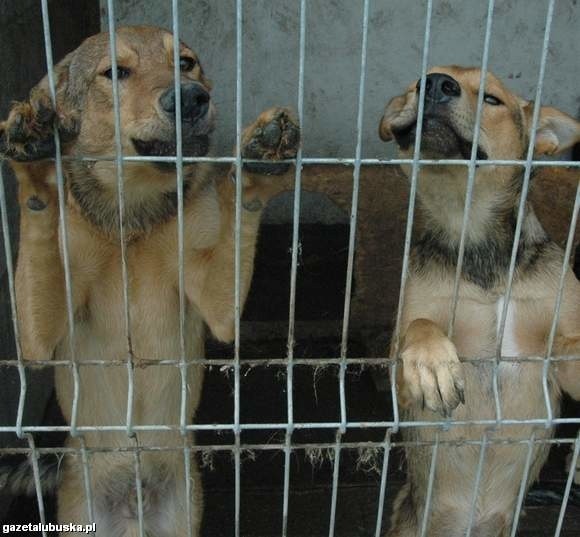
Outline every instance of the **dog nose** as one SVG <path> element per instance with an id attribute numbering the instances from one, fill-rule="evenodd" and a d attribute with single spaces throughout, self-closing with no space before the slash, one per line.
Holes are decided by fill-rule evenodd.
<path id="1" fill-rule="evenodd" d="M 208 92 L 201 84 L 195 83 L 189 83 L 181 86 L 181 113 L 183 121 L 194 122 L 205 115 L 209 106 L 210 97 Z M 174 119 L 176 110 L 175 87 L 170 87 L 160 96 L 160 104 L 162 109 L 170 116 Z"/>
<path id="2" fill-rule="evenodd" d="M 432 73 L 426 76 L 425 97 L 425 101 L 437 104 L 441 104 L 449 102 L 452 98 L 461 96 L 461 89 L 457 81 L 448 75 L 441 73 Z M 416 86 L 418 92 L 420 89 L 420 79 Z"/>

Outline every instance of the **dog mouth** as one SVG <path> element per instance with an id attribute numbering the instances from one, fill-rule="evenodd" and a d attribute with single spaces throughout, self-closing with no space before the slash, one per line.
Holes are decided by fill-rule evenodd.
<path id="1" fill-rule="evenodd" d="M 166 140 L 156 139 L 144 140 L 132 138 L 132 143 L 138 155 L 150 157 L 176 157 L 178 148 L 176 140 Z M 195 135 L 182 138 L 182 153 L 183 157 L 202 157 L 208 154 L 210 144 L 209 135 L 205 134 L 201 135 Z M 176 162 L 155 161 L 154 164 L 163 169 L 176 167 Z"/>
<path id="2" fill-rule="evenodd" d="M 435 157 L 453 157 L 460 156 L 467 160 L 471 158 L 472 141 L 459 134 L 452 124 L 444 118 L 436 116 L 425 115 L 423 121 L 421 139 L 421 151 L 426 153 Z M 392 131 L 397 143 L 402 150 L 408 150 L 416 141 L 417 119 L 403 126 L 393 128 Z M 487 160 L 488 156 L 485 150 L 478 144 L 476 156 L 477 160 Z"/>

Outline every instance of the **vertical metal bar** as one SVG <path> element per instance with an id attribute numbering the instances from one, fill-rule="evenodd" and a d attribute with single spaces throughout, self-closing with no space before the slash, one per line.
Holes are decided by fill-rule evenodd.
<path id="1" fill-rule="evenodd" d="M 396 381 L 398 362 L 398 360 L 395 356 L 395 361 L 393 362 L 389 372 L 390 376 L 391 397 L 393 410 L 393 433 L 395 434 L 399 432 L 400 418 L 397 394 L 397 385 Z"/>
<path id="2" fill-rule="evenodd" d="M 285 451 L 282 535 L 283 537 L 287 537 L 290 476 L 291 452 L 291 440 L 294 427 L 293 398 L 293 368 L 295 337 L 295 316 L 296 284 L 299 248 L 299 231 L 301 192 L 302 154 L 302 142 L 298 149 L 296 160 L 294 197 L 291 269 L 289 309 L 289 325 L 287 347 L 287 355 L 288 359 L 286 375 L 287 381 L 287 423 Z M 298 83 L 298 114 L 299 124 L 302 129 L 304 114 L 304 76 L 305 52 L 306 4 L 306 0 L 300 0 L 299 66 Z"/>
<path id="3" fill-rule="evenodd" d="M 375 537 L 382 537 L 382 521 L 384 510 L 388 470 L 391 447 L 391 438 L 392 430 L 388 430 L 385 436 L 385 440 L 383 450 L 384 451 L 383 458 L 383 464 L 382 468 L 377 512 L 377 516 L 375 533 Z"/>
<path id="4" fill-rule="evenodd" d="M 140 455 L 138 442 L 134 454 L 134 460 L 135 478 L 137 499 L 138 521 L 138 531 L 139 537 L 146 537 L 144 525 L 143 496 L 142 477 Z"/>
<path id="5" fill-rule="evenodd" d="M 0 161 L 0 206 L 2 230 L 3 235 L 6 265 L 8 277 L 11 312 L 14 334 L 20 384 L 20 391 L 17 409 L 16 426 L 16 433 L 19 438 L 23 438 L 22 428 L 24 407 L 26 398 L 27 388 L 26 374 L 22 355 L 20 331 L 18 321 L 17 305 L 15 289 L 13 258 L 9 232 L 6 199 L 4 183 L 4 177 L 2 169 L 2 164 Z"/>
<path id="6" fill-rule="evenodd" d="M 80 382 L 75 347 L 74 312 L 72 290 L 72 279 L 70 264 L 66 210 L 66 196 L 64 188 L 64 178 L 62 164 L 61 146 L 58 126 L 54 126 L 55 153 L 55 169 L 57 177 L 57 187 L 59 206 L 59 228 L 65 280 L 65 295 L 67 310 L 69 349 L 72 365 L 73 387 L 73 398 L 70 427 L 71 436 L 77 436 L 76 426 L 77 422 Z M 53 107 L 57 112 L 56 87 L 54 76 L 54 65 L 52 51 L 50 24 L 48 5 L 48 0 L 41 0 L 41 5 L 48 81 L 50 94 Z"/>
<path id="7" fill-rule="evenodd" d="M 33 475 L 36 493 L 40 521 L 42 525 L 42 536 L 46 537 L 47 535 L 45 528 L 46 522 L 45 510 L 42 492 L 42 487 L 40 477 L 40 471 L 38 461 L 38 455 L 32 434 L 26 435 L 31 452 L 31 459 L 33 470 Z"/>
<path id="8" fill-rule="evenodd" d="M 535 135 L 538 124 L 541 106 L 541 100 L 550 35 L 554 11 L 555 0 L 549 0 L 539 74 L 534 104 L 529 143 L 527 151 L 522 188 L 518 210 L 516 225 L 508 275 L 508 280 L 505 292 L 505 297 L 500 319 L 496 351 L 496 355 L 501 356 L 501 352 L 507 314 L 513 282 L 515 267 L 523 223 L 531 173 L 535 141 Z M 544 397 L 547 411 L 547 420 L 546 425 L 550 427 L 553 417 L 553 412 L 547 382 L 547 369 L 544 367 L 543 386 Z M 493 376 L 497 377 L 497 370 Z M 497 383 L 497 378 L 493 382 Z"/>
<path id="9" fill-rule="evenodd" d="M 525 496 L 529 474 L 532 458 L 535 436 L 533 432 L 528 442 L 528 449 L 523 474 L 518 495 L 510 537 L 516 537 L 517 529 L 519 524 L 519 520 Z"/>
<path id="10" fill-rule="evenodd" d="M 234 253 L 235 261 L 235 305 L 234 374 L 234 424 L 235 446 L 234 454 L 235 468 L 235 537 L 240 537 L 240 496 L 241 462 L 240 437 L 241 433 L 240 422 L 240 326 L 241 304 L 240 274 L 241 268 L 241 246 L 240 242 L 241 232 L 242 204 L 242 158 L 241 154 L 242 132 L 242 64 L 243 7 L 242 0 L 236 0 L 236 156 L 235 213 L 235 249 Z"/>
<path id="11" fill-rule="evenodd" d="M 180 57 L 179 20 L 178 0 L 172 0 L 173 46 L 174 75 L 175 109 L 176 153 L 177 191 L 178 211 L 177 215 L 178 233 L 178 276 L 179 298 L 179 333 L 181 388 L 180 427 L 182 436 L 187 434 L 187 370 L 185 340 L 185 317 L 184 266 L 184 190 L 183 167 L 182 125 L 181 110 L 181 80 Z"/>
<path id="12" fill-rule="evenodd" d="M 336 514 L 338 490 L 340 468 L 341 442 L 342 434 L 339 429 L 336 434 L 336 441 L 334 449 L 334 458 L 332 490 L 330 523 L 329 528 L 329 537 L 334 537 L 335 531 Z"/>
<path id="13" fill-rule="evenodd" d="M 427 0 L 425 29 L 423 47 L 419 99 L 415 146 L 414 148 L 408 210 L 405 237 L 404 252 L 402 268 L 400 289 L 395 328 L 393 335 L 393 357 L 398 358 L 400 346 L 400 336 L 402 316 L 406 284 L 408 278 L 409 268 L 409 258 L 414 219 L 415 206 L 416 202 L 417 184 L 418 173 L 420 166 L 419 162 L 424 110 L 424 103 L 430 36 L 433 0 Z"/>
<path id="14" fill-rule="evenodd" d="M 80 436 L 81 448 L 81 459 L 83 470 L 83 483 L 85 491 L 85 497 L 87 505 L 87 512 L 89 523 L 94 524 L 95 523 L 94 510 L 94 503 L 92 493 L 92 489 L 90 477 L 89 464 L 88 460 L 89 456 L 86 447 L 86 443 L 84 437 Z M 94 537 L 95 533 L 90 532 Z"/>
<path id="15" fill-rule="evenodd" d="M 484 41 L 484 47 L 481 68 L 481 75 L 477 103 L 475 124 L 471 149 L 470 160 L 468 167 L 468 176 L 461 233 L 460 238 L 457 263 L 448 326 L 448 337 L 452 340 L 456 314 L 457 304 L 463 264 L 469 217 L 472 201 L 476 167 L 477 152 L 480 135 L 481 120 L 483 108 L 483 100 L 485 92 L 491 35 L 495 0 L 489 0 L 488 5 L 487 20 Z"/>
<path id="16" fill-rule="evenodd" d="M 422 59 L 416 137 L 413 157 L 411 181 L 407 218 L 399 297 L 398 302 L 395 326 L 392 337 L 392 348 L 391 357 L 395 359 L 391 372 L 391 385 L 394 419 L 394 431 L 397 432 L 399 427 L 399 411 L 396 387 L 396 382 L 400 345 L 402 317 L 406 286 L 409 270 L 409 260 L 416 202 L 417 186 L 422 128 L 424 112 L 424 103 L 430 36 L 433 0 L 427 0 L 425 28 Z"/>
<path id="17" fill-rule="evenodd" d="M 483 471 L 483 467 L 485 460 L 485 456 L 487 445 L 487 433 L 484 433 L 482 439 L 480 450 L 479 459 L 477 468 L 471 507 L 470 511 L 469 522 L 468 527 L 466 533 L 466 537 L 470 537 L 473 526 L 475 515 L 477 505 L 478 493 L 480 486 L 481 479 Z"/>
<path id="18" fill-rule="evenodd" d="M 565 281 L 568 271 L 570 271 L 569 261 L 574 243 L 575 234 L 580 206 L 580 180 L 576 192 L 576 196 L 571 219 L 562 265 L 562 271 L 560 277 L 557 295 L 554 308 L 554 312 L 546 349 L 545 360 L 543 364 L 543 372 L 542 381 L 544 397 L 549 401 L 548 380 L 548 375 L 559 319 Z M 548 415 L 548 421 L 551 416 Z"/>
<path id="19" fill-rule="evenodd" d="M 562 529 L 566 510 L 572 485 L 574 478 L 579 457 L 580 449 L 580 432 L 579 432 L 575 442 L 573 454 L 570 467 L 560 511 L 554 537 L 559 537 Z"/>
<path id="20" fill-rule="evenodd" d="M 184 456 L 185 478 L 186 513 L 187 521 L 188 537 L 193 537 L 193 525 L 192 504 L 193 500 L 192 491 L 191 462 L 191 449 L 189 445 L 189 437 L 184 435 L 183 440 L 184 447 L 183 450 Z M 199 521 L 195 522 L 199 524 Z"/>
<path id="21" fill-rule="evenodd" d="M 353 176 L 353 189 L 350 222 L 350 227 L 348 257 L 342 332 L 341 349 L 341 361 L 339 373 L 339 388 L 341 415 L 341 430 L 343 434 L 346 430 L 347 417 L 345 387 L 346 363 L 352 289 L 352 284 L 354 265 L 354 252 L 355 248 L 360 180 L 364 100 L 367 54 L 369 6 L 371 0 L 364 0 L 362 23 L 361 67 L 359 83 L 358 113 L 357 120 L 357 138 Z"/>
<path id="22" fill-rule="evenodd" d="M 432 448 L 429 477 L 426 495 L 425 506 L 422 520 L 420 537 L 426 537 L 432 505 L 432 498 L 433 486 L 437 462 L 437 458 L 439 446 L 439 433 L 438 430 L 435 434 L 435 443 Z"/>
<path id="23" fill-rule="evenodd" d="M 127 360 L 128 390 L 126 419 L 127 435 L 133 436 L 134 367 L 133 347 L 132 343 L 128 276 L 127 251 L 124 224 L 125 217 L 123 163 L 121 132 L 120 103 L 118 87 L 115 17 L 113 0 L 107 0 L 109 40 L 111 59 L 113 107 L 114 111 L 115 145 L 115 157 L 117 177 L 117 194 L 119 210 L 119 226 L 123 291 L 124 309 L 124 320 L 127 344 Z"/>

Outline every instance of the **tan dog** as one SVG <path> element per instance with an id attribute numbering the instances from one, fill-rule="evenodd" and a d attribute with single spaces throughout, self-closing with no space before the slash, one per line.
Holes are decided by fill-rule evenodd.
<path id="1" fill-rule="evenodd" d="M 413 250 L 401 324 L 402 341 L 397 383 L 405 420 L 437 421 L 453 412 L 453 420 L 496 420 L 491 361 L 462 364 L 457 357 L 494 358 L 514 235 L 523 167 L 481 166 L 477 168 L 456 317 L 452 340 L 447 335 L 468 175 L 466 166 L 424 166 L 419 170 L 418 192 L 427 227 Z M 548 237 L 529 204 L 525 215 L 501 354 L 506 357 L 545 356 L 564 253 Z M 433 68 L 427 77 L 421 158 L 470 158 L 481 71 L 452 66 Z M 428 537 L 464 536 L 470 521 L 480 449 L 478 445 L 450 446 L 442 443 L 438 451 L 431 504 L 432 510 L 426 526 Z M 486 450 L 473 518 L 472 537 L 509 536 L 527 453 L 527 444 L 505 445 L 490 443 Z M 533 104 L 514 95 L 491 73 L 486 81 L 477 159 L 525 159 L 529 140 Z M 547 413 L 542 387 L 542 362 L 499 363 L 498 388 L 503 420 L 545 418 Z M 408 478 L 396 501 L 389 536 L 418 537 L 424 518 L 432 448 L 407 448 Z M 378 129 L 384 141 L 396 140 L 402 157 L 411 158 L 415 146 L 419 85 L 413 82 L 406 93 L 389 101 Z M 580 123 L 553 108 L 543 106 L 535 139 L 536 155 L 560 153 L 580 140 Z M 570 269 L 566 279 L 554 355 L 580 354 L 580 286 Z M 541 425 L 503 425 L 497 428 L 481 426 L 453 426 L 438 433 L 442 442 L 463 439 L 481 440 L 486 431 L 488 439 L 550 437 L 553 431 Z M 552 364 L 549 375 L 549 394 L 556 416 L 562 390 L 580 399 L 580 362 L 564 361 Z M 527 485 L 536 479 L 550 449 L 545 445 L 535 445 Z M 437 428 L 404 428 L 406 441 L 433 441 Z M 410 165 L 403 169 L 410 177 Z"/>
<path id="2" fill-rule="evenodd" d="M 90 38 L 55 67 L 57 109 L 52 108 L 46 78 L 32 91 L 29 102 L 17 103 L 1 127 L 1 152 L 11 159 L 18 178 L 21 210 L 20 249 L 16 278 L 17 306 L 24 358 L 71 360 L 54 160 L 53 127 L 59 127 L 66 157 L 110 157 L 115 155 L 111 63 L 107 33 Z M 120 432 L 89 432 L 83 435 L 88 447 L 161 446 L 175 450 L 141 452 L 142 503 L 145 535 L 185 536 L 187 532 L 186 478 L 180 431 L 181 378 L 178 366 L 136 367 L 134 373 L 133 425 L 172 425 L 168 432 L 138 432 L 135 440 L 126 435 L 128 378 L 124 367 L 81 366 L 77 426 L 121 426 Z M 75 322 L 74 356 L 78 360 L 124 360 L 127 356 L 115 161 L 64 160 L 69 248 Z M 137 366 L 144 360 L 180 360 L 176 165 L 148 163 L 124 164 L 126 231 L 132 353 Z M 221 178 L 202 166 L 190 165 L 184 167 L 184 262 L 186 306 L 185 342 L 187 359 L 204 357 L 204 321 L 217 339 L 230 342 L 234 335 L 234 239 L 235 189 L 232 172 Z M 176 155 L 173 35 L 155 27 L 128 27 L 116 31 L 123 155 Z M 113 537 L 139 534 L 134 453 L 106 453 L 91 456 L 91 478 L 97 536 Z M 180 52 L 183 141 L 184 156 L 206 155 L 214 117 L 209 84 L 196 55 L 182 43 Z M 245 301 L 249 289 L 261 209 L 269 196 L 264 174 L 285 174 L 290 165 L 264 163 L 245 166 L 241 242 L 241 303 Z M 300 130 L 285 109 L 267 110 L 244 132 L 242 154 L 253 159 L 282 159 L 296 156 Z M 80 457 L 67 457 L 59 471 L 58 516 L 60 523 L 86 524 L 88 519 Z M 69 368 L 56 368 L 57 395 L 64 414 L 70 423 L 74 386 Z M 187 420 L 192 419 L 199 402 L 204 368 L 196 365 L 187 367 Z M 199 473 L 192 460 L 192 514 L 194 535 L 198 535 L 203 501 Z M 28 468 L 13 469 L 8 481 L 14 490 L 27 484 Z M 40 460 L 44 484 L 54 483 L 55 463 Z M 70 437 L 66 446 L 80 448 L 80 439 Z"/>

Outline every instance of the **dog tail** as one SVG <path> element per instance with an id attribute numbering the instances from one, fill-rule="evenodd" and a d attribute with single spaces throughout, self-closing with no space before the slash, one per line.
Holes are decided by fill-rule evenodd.
<path id="1" fill-rule="evenodd" d="M 34 496 L 36 493 L 36 489 L 33 466 L 31 456 L 21 455 L 7 455 L 0 458 L 0 492 L 3 492 L 14 495 L 21 495 Z M 40 483 L 42 493 L 54 493 L 60 481 L 61 473 L 59 470 L 61 459 L 53 454 L 48 453 L 37 455 Z"/>

